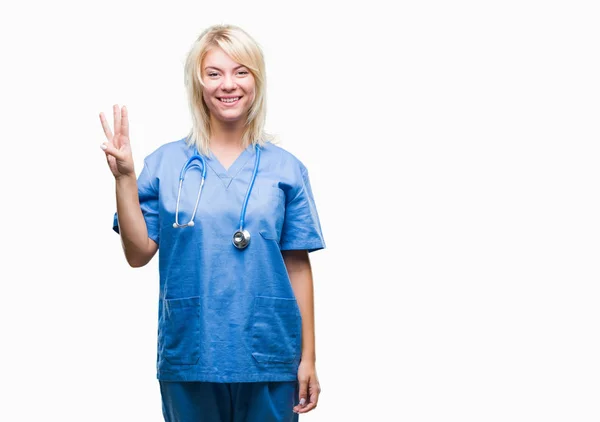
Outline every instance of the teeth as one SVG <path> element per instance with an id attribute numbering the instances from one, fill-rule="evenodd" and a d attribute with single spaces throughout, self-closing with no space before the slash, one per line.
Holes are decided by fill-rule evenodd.
<path id="1" fill-rule="evenodd" d="M 231 103 L 236 101 L 240 98 L 238 97 L 234 97 L 236 98 L 227 99 L 223 99 L 222 97 L 221 101 L 224 102 Z"/>

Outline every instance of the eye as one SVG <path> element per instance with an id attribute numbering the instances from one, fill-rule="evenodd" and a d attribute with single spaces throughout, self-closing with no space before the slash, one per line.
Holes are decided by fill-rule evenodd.
<path id="1" fill-rule="evenodd" d="M 208 76 L 211 77 L 217 76 L 217 73 L 215 72 L 210 72 L 209 71 Z"/>
<path id="2" fill-rule="evenodd" d="M 241 71 L 238 73 L 246 75 L 250 72 L 246 71 Z"/>

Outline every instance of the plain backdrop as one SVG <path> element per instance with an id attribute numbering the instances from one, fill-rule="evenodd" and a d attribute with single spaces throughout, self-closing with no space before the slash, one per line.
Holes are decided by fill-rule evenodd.
<path id="1" fill-rule="evenodd" d="M 126 265 L 118 235 L 111 230 L 115 203 L 114 181 L 99 145 L 105 140 L 98 114 L 104 111 L 112 125 L 112 104 L 126 105 L 130 111 L 131 142 L 138 175 L 145 156 L 164 143 L 183 138 L 191 125 L 183 83 L 183 64 L 189 47 L 204 28 L 216 23 L 232 23 L 246 29 L 264 49 L 267 69 L 267 130 L 280 136 L 281 144 L 308 167 L 327 247 L 311 255 L 315 285 L 317 368 L 323 390 L 317 409 L 299 418 L 307 421 L 510 422 L 514 421 L 600 421 L 599 195 L 600 27 L 596 1 L 492 1 L 346 2 L 339 1 L 267 2 L 150 2 L 106 0 L 102 2 L 38 1 L 0 6 L 2 159 L 1 344 L 0 351 L 1 421 L 162 421 L 158 383 L 155 377 L 158 282 L 158 258 L 137 270 Z"/>

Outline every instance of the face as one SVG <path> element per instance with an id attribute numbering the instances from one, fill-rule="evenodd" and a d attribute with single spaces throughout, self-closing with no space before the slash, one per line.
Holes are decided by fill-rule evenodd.
<path id="1" fill-rule="evenodd" d="M 246 117 L 255 96 L 255 81 L 251 72 L 245 67 L 236 62 L 219 47 L 213 47 L 207 54 L 202 63 L 202 80 L 205 85 L 203 92 L 203 98 L 208 107 L 212 118 L 226 123 L 241 121 L 245 122 Z"/>

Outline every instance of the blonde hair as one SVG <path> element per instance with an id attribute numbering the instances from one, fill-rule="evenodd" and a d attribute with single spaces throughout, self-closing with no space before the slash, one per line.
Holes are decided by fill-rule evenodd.
<path id="1" fill-rule="evenodd" d="M 209 110 L 203 99 L 203 86 L 201 71 L 201 64 L 208 51 L 215 47 L 219 47 L 235 61 L 247 67 L 254 77 L 255 83 L 255 98 L 248 112 L 242 139 L 242 144 L 245 148 L 252 143 L 261 145 L 276 140 L 274 136 L 263 131 L 266 118 L 266 73 L 263 53 L 259 45 L 250 35 L 236 25 L 218 24 L 205 29 L 194 42 L 187 56 L 184 69 L 184 79 L 193 125 L 185 140 L 189 146 L 195 144 L 201 154 L 208 155 L 211 132 Z"/>

